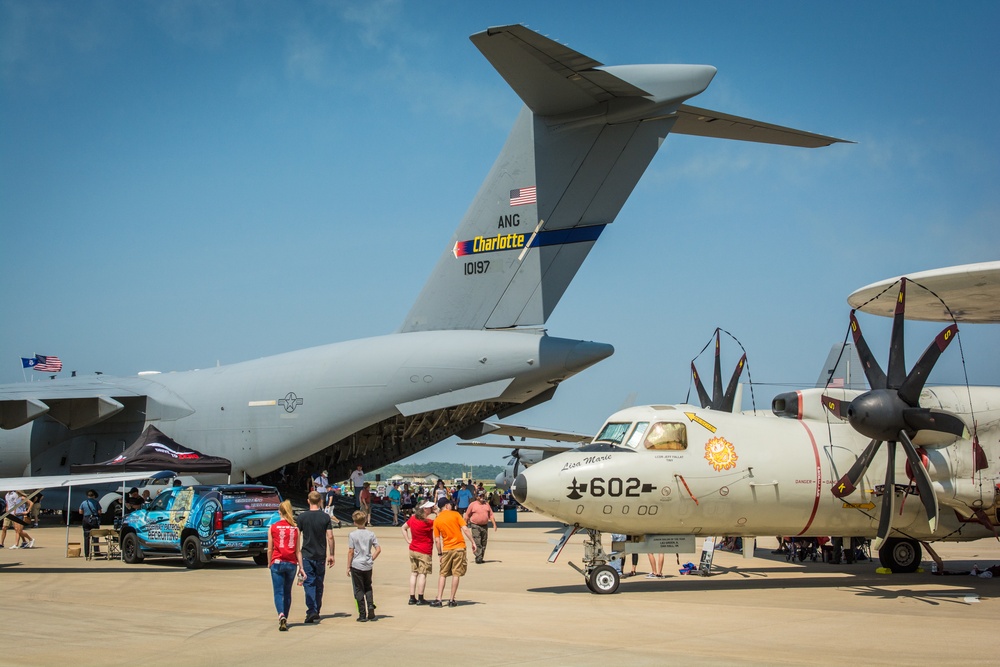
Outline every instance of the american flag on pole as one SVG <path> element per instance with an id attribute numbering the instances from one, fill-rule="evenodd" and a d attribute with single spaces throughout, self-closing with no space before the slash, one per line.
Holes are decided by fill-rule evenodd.
<path id="1" fill-rule="evenodd" d="M 62 361 L 56 356 L 36 355 L 37 362 L 34 366 L 34 370 L 46 372 L 60 372 L 62 369 Z"/>
<path id="2" fill-rule="evenodd" d="M 510 206 L 516 206 L 534 204 L 537 202 L 536 191 L 536 186 L 531 186 L 529 187 L 520 188 L 510 190 Z"/>

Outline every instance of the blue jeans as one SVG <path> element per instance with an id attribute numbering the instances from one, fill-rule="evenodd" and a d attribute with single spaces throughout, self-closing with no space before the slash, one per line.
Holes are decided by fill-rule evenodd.
<path id="1" fill-rule="evenodd" d="M 270 566 L 270 570 L 273 590 L 275 607 L 278 614 L 288 617 L 292 598 L 292 589 L 297 569 L 296 563 L 292 563 L 277 561 Z"/>
<path id="2" fill-rule="evenodd" d="M 303 559 L 303 567 L 306 577 L 304 583 L 305 600 L 307 609 L 307 615 L 315 614 L 319 614 L 321 610 L 324 587 L 324 581 L 326 568 L 324 560 L 315 560 Z"/>

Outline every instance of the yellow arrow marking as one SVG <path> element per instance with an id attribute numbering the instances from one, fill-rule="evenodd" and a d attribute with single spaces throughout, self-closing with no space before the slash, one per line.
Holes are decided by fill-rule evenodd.
<path id="1" fill-rule="evenodd" d="M 683 413 L 688 417 L 690 421 L 697 423 L 712 433 L 716 432 L 716 427 L 706 421 L 698 416 L 694 413 L 688 412 Z"/>
<path id="2" fill-rule="evenodd" d="M 872 510 L 875 508 L 875 504 L 873 502 L 861 503 L 846 503 L 846 502 L 842 504 L 844 509 L 857 509 Z"/>

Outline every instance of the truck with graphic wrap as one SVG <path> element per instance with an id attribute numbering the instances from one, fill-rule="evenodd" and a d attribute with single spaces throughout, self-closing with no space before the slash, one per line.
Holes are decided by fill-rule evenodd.
<path id="1" fill-rule="evenodd" d="M 278 508 L 281 498 L 275 487 L 255 485 L 197 485 L 171 488 L 161 493 L 149 504 L 125 517 L 120 534 L 123 559 L 130 564 L 140 563 L 147 557 L 180 556 L 188 568 L 199 568 L 220 555 L 229 558 L 252 557 L 257 564 L 266 565 L 267 534 L 270 525 L 279 520 Z"/>

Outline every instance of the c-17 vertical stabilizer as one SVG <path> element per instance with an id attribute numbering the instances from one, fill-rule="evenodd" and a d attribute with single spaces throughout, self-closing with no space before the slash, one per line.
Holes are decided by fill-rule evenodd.
<path id="1" fill-rule="evenodd" d="M 543 325 L 606 225 L 612 223 L 668 133 L 680 122 L 684 133 L 796 145 L 825 145 L 839 140 L 685 106 L 681 103 L 705 90 L 717 71 L 707 65 L 638 65 L 609 67 L 519 25 L 492 28 L 471 37 L 474 43 L 525 103 L 507 142 L 401 328 L 402 332 L 441 329 L 491 329 Z"/>

